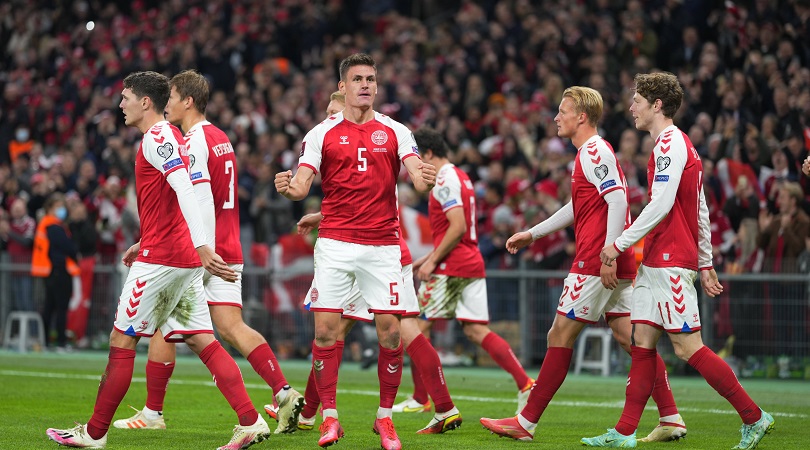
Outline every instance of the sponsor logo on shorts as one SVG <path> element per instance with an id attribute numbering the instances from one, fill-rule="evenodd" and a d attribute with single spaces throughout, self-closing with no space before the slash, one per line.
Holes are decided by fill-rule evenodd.
<path id="1" fill-rule="evenodd" d="M 317 288 L 313 288 L 311 292 L 310 297 L 311 303 L 313 303 L 317 302 L 319 295 Z"/>

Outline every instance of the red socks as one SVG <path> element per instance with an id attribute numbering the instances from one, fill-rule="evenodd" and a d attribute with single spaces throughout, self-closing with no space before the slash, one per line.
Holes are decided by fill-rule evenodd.
<path id="1" fill-rule="evenodd" d="M 128 390 L 132 379 L 136 351 L 117 347 L 111 347 L 107 366 L 101 378 L 93 414 L 87 425 L 88 434 L 94 439 L 99 439 L 107 433 L 114 414 Z"/>
<path id="2" fill-rule="evenodd" d="M 276 395 L 282 388 L 288 384 L 280 367 L 274 353 L 268 344 L 265 342 L 258 346 L 248 355 L 247 359 L 253 368 L 272 389 Z"/>
<path id="3" fill-rule="evenodd" d="M 146 379 L 147 397 L 145 406 L 152 411 L 162 411 L 168 383 L 175 367 L 175 362 L 168 363 L 158 362 L 148 360 L 146 366 Z"/>
<path id="4" fill-rule="evenodd" d="M 678 410 L 668 381 L 668 377 L 665 364 L 661 356 L 657 354 L 656 369 L 656 377 L 654 387 L 651 395 L 657 406 L 659 413 L 659 417 L 665 417 L 678 414 Z"/>
<path id="5" fill-rule="evenodd" d="M 412 361 L 411 369 L 415 386 L 413 398 L 420 403 L 425 404 L 428 400 L 427 390 L 435 403 L 435 409 L 438 414 L 451 410 L 454 406 L 445 382 L 442 366 L 436 351 L 424 335 L 419 334 L 410 344 L 406 350 Z"/>
<path id="6" fill-rule="evenodd" d="M 625 405 L 620 420 L 614 429 L 624 435 L 630 435 L 636 431 L 645 406 L 653 390 L 656 378 L 657 366 L 657 350 L 631 346 L 631 367 L 627 382 Z"/>
<path id="7" fill-rule="evenodd" d="M 315 372 L 313 368 L 311 368 L 308 379 L 305 391 L 305 405 L 302 413 L 303 417 L 309 418 L 314 417 L 320 404 L 320 397 L 318 394 L 315 378 Z M 341 364 L 344 345 L 344 341 L 336 341 L 336 349 L 338 360 L 338 369 Z"/>
<path id="8" fill-rule="evenodd" d="M 507 342 L 494 332 L 489 332 L 482 341 L 481 346 L 500 367 L 512 375 L 519 389 L 526 387 L 530 379 Z"/>
<path id="9" fill-rule="evenodd" d="M 255 424 L 258 418 L 258 414 L 247 393 L 241 373 L 236 363 L 218 341 L 214 341 L 199 353 L 199 357 L 212 374 L 216 385 L 238 416 L 240 425 L 247 426 Z"/>
<path id="10" fill-rule="evenodd" d="M 338 378 L 339 360 L 337 353 L 337 344 L 327 347 L 318 347 L 313 340 L 312 354 L 313 362 L 314 378 L 316 382 L 317 391 L 321 401 L 323 409 L 336 409 L 336 391 Z"/>
<path id="11" fill-rule="evenodd" d="M 378 373 L 380 388 L 380 408 L 392 408 L 401 381 L 403 354 L 403 347 L 401 343 L 396 349 L 389 349 L 379 346 Z"/>
<path id="12" fill-rule="evenodd" d="M 527 420 L 533 423 L 537 423 L 553 397 L 565 380 L 572 359 L 573 349 L 562 347 L 549 347 L 542 365 L 534 387 L 529 396 L 527 406 L 519 413 Z"/>
<path id="13" fill-rule="evenodd" d="M 702 375 L 709 385 L 715 389 L 719 394 L 728 400 L 738 413 L 745 424 L 753 424 L 761 418 L 761 410 L 742 387 L 730 367 L 712 351 L 704 345 L 688 360 L 688 364 L 695 368 Z"/>

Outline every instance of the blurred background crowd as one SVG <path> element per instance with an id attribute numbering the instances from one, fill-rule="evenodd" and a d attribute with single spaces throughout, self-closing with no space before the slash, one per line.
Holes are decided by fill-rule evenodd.
<path id="1" fill-rule="evenodd" d="M 238 154 L 240 212 L 247 264 L 266 265 L 272 258 L 270 249 L 293 231 L 296 220 L 308 209 L 317 210 L 318 186 L 311 201 L 292 203 L 274 192 L 273 174 L 297 166 L 297 149 L 304 134 L 324 117 L 330 93 L 337 88 L 337 63 L 348 54 L 363 51 L 376 57 L 380 87 L 376 109 L 412 127 L 431 126 L 441 131 L 455 152 L 452 160 L 469 174 L 476 187 L 481 247 L 489 269 L 510 269 L 522 260 L 532 268 L 567 270 L 574 243 L 570 230 L 544 238 L 517 256 L 507 254 L 503 244 L 512 233 L 543 220 L 569 200 L 571 162 L 577 150 L 557 136 L 553 119 L 565 87 L 582 84 L 599 90 L 606 104 L 599 132 L 613 145 L 627 178 L 633 213 L 637 214 L 647 201 L 647 160 L 654 144 L 651 137 L 634 129 L 628 110 L 635 73 L 661 69 L 677 74 L 686 94 L 675 123 L 687 132 L 704 161 L 705 188 L 712 215 L 712 241 L 718 272 L 810 272 L 808 203 L 810 182 L 799 170 L 810 149 L 810 0 L 707 1 L 703 0 L 550 0 L 416 1 L 392 0 L 18 1 L 0 4 L 0 238 L 13 261 L 24 261 L 31 248 L 25 246 L 45 197 L 53 191 L 67 192 L 71 229 L 85 238 L 79 253 L 108 264 L 139 237 L 133 190 L 133 162 L 141 134 L 124 126 L 118 106 L 123 76 L 134 70 L 154 70 L 170 75 L 194 67 L 209 78 L 213 90 L 206 117 L 228 133 Z M 406 206 L 425 212 L 425 201 L 402 186 L 401 197 Z M 789 294 L 806 298 L 805 287 Z M 806 304 L 792 313 L 805 317 Z"/>

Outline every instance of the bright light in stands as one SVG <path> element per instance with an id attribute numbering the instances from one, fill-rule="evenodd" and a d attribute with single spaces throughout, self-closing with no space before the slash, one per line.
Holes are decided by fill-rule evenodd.
<path id="1" fill-rule="evenodd" d="M 86 25 L 86 27 L 87 31 L 91 31 L 95 28 L 95 24 L 94 21 L 88 21 Z"/>

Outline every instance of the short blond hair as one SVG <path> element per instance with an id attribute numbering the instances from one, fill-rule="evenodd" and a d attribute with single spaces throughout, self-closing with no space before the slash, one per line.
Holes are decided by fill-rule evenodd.
<path id="1" fill-rule="evenodd" d="M 330 102 L 333 101 L 337 101 L 345 105 L 345 95 L 343 94 L 339 91 L 334 91 L 330 96 Z"/>
<path id="2" fill-rule="evenodd" d="M 600 93 L 592 88 L 580 86 L 573 86 L 566 89 L 563 93 L 563 98 L 569 97 L 573 102 L 577 113 L 586 113 L 589 125 L 596 127 L 601 117 L 603 110 L 603 100 Z"/>
<path id="3" fill-rule="evenodd" d="M 796 200 L 796 204 L 800 207 L 804 198 L 803 190 L 800 184 L 796 182 L 786 182 L 780 187 L 785 191 L 793 198 Z"/>

